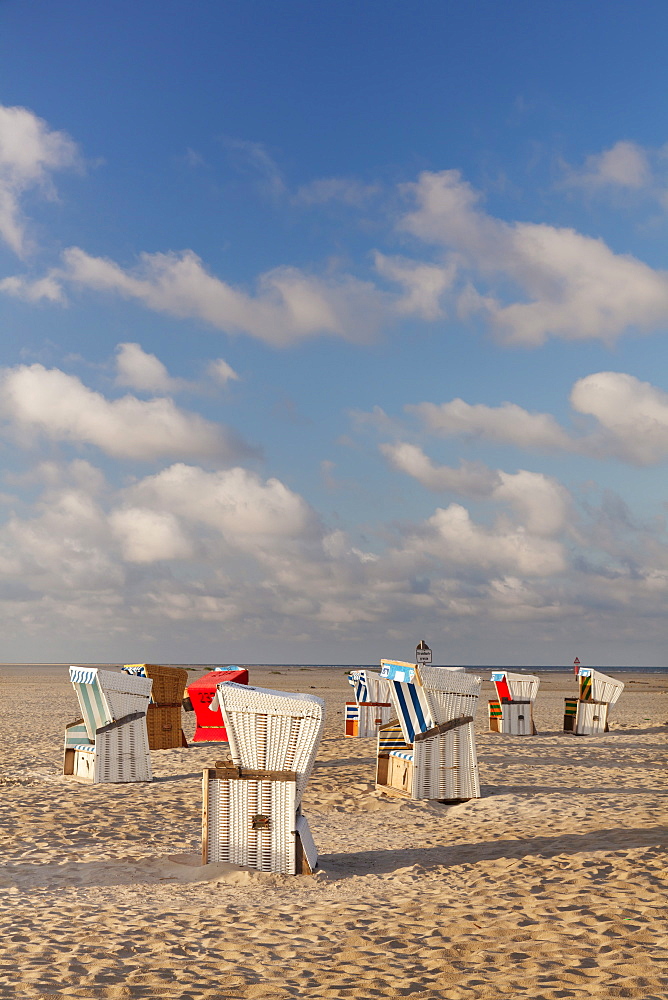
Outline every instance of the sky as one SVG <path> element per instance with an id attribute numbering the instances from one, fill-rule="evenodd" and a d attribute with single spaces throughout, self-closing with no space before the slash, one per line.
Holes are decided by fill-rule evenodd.
<path id="1" fill-rule="evenodd" d="M 664 665 L 668 614 L 668 300 L 667 6 L 662 2 L 523 0 L 341 2 L 337 0 L 114 0 L 0 0 L 0 621 L 4 662 L 374 663 L 385 657 L 411 660 L 418 640 L 427 640 L 437 663 L 511 665 Z"/>

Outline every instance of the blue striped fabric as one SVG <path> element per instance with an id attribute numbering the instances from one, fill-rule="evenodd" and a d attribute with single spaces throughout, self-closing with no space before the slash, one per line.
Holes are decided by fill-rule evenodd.
<path id="1" fill-rule="evenodd" d="M 72 749 L 79 751 L 89 752 L 94 753 L 95 751 L 95 744 L 78 744 L 80 745 L 75 745 Z"/>
<path id="2" fill-rule="evenodd" d="M 363 703 L 369 701 L 368 687 L 366 681 L 366 673 L 363 669 L 356 671 L 351 671 L 348 678 L 350 685 L 354 688 L 355 698 L 358 703 Z"/>
<path id="3" fill-rule="evenodd" d="M 403 734 L 407 742 L 412 744 L 416 733 L 422 733 L 433 727 L 434 722 L 424 693 L 424 689 L 413 684 L 392 680 L 391 685 L 394 706 L 397 712 Z"/>
<path id="4" fill-rule="evenodd" d="M 345 703 L 345 720 L 359 720 L 359 707 L 357 703 Z"/>
<path id="5" fill-rule="evenodd" d="M 399 750 L 392 750 L 389 752 L 389 756 L 396 757 L 408 761 L 413 761 L 413 751 Z"/>
<path id="6" fill-rule="evenodd" d="M 402 729 L 398 722 L 390 728 L 379 729 L 378 734 L 378 754 L 388 754 L 394 750 L 405 750 L 409 749 L 403 735 Z"/>

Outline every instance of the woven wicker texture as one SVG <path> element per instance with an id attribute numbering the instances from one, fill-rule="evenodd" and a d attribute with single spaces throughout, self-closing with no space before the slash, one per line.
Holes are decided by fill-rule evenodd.
<path id="1" fill-rule="evenodd" d="M 154 664 L 126 664 L 123 670 L 133 670 L 139 668 L 143 668 L 146 677 L 150 678 L 153 682 L 152 691 L 152 699 L 156 705 L 180 705 L 183 700 L 188 679 L 188 671 L 183 668 Z"/>
<path id="2" fill-rule="evenodd" d="M 415 743 L 414 748 L 414 761 L 413 798 L 464 799 L 480 797 L 480 789 L 473 723 L 468 723 L 442 734 L 438 734 Z"/>
<path id="3" fill-rule="evenodd" d="M 213 780 L 206 782 L 208 805 L 207 863 L 221 861 L 254 868 L 261 871 L 296 874 L 296 839 L 294 834 L 296 823 L 295 782 L 289 781 L 249 779 L 235 780 Z M 260 815 L 267 818 L 267 826 L 254 830 L 253 818 Z"/>
<path id="4" fill-rule="evenodd" d="M 218 697 L 228 736 L 231 758 L 235 764 L 246 768 L 296 772 L 297 776 L 297 804 L 299 804 L 314 764 L 323 729 L 324 717 L 324 702 L 315 696 L 280 692 L 227 682 L 218 686 Z"/>
<path id="5" fill-rule="evenodd" d="M 181 723 L 181 705 L 162 705 L 150 704 L 147 711 L 146 722 L 150 750 L 158 750 L 187 746 Z"/>

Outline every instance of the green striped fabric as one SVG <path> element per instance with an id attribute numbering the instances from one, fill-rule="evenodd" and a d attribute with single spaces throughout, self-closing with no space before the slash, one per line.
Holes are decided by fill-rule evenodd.
<path id="1" fill-rule="evenodd" d="M 83 683 L 73 682 L 76 691 L 84 721 L 86 732 L 90 740 L 94 741 L 97 729 L 114 721 L 103 692 L 100 687 L 99 681 L 96 676 L 92 683 Z"/>
<path id="2" fill-rule="evenodd" d="M 83 744 L 87 738 L 87 731 L 84 723 L 79 723 L 67 727 L 65 735 L 65 749 L 74 749 Z"/>

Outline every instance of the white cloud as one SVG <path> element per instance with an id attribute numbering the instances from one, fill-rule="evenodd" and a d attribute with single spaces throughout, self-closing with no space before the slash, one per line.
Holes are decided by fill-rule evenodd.
<path id="1" fill-rule="evenodd" d="M 574 384 L 570 398 L 572 406 L 579 412 L 594 417 L 603 431 L 598 449 L 601 454 L 612 454 L 640 465 L 653 464 L 664 460 L 668 454 L 668 394 L 647 382 L 643 382 L 628 374 L 615 372 L 599 372 L 579 380 Z"/>
<path id="2" fill-rule="evenodd" d="M 26 223 L 20 208 L 20 197 L 27 190 L 38 187 L 46 197 L 54 197 L 49 174 L 53 171 L 77 165 L 78 159 L 77 147 L 65 133 L 51 130 L 45 122 L 26 108 L 0 106 L 0 236 L 18 256 L 22 256 L 28 248 L 26 236 Z"/>
<path id="3" fill-rule="evenodd" d="M 481 463 L 461 462 L 459 469 L 445 466 L 436 466 L 420 448 L 407 442 L 393 444 L 381 444 L 380 449 L 395 468 L 413 477 L 428 489 L 435 491 L 451 491 L 466 497 L 489 497 L 500 483 L 499 475 Z"/>
<path id="4" fill-rule="evenodd" d="M 486 214 L 478 207 L 479 195 L 454 170 L 437 173 L 424 172 L 415 184 L 404 185 L 404 191 L 418 203 L 418 209 L 402 218 L 401 227 L 424 241 L 446 247 L 456 254 L 458 265 L 492 287 L 490 292 L 467 288 L 463 304 L 469 312 L 474 305 L 485 313 L 506 342 L 531 346 L 542 344 L 549 335 L 572 339 L 599 339 L 610 342 L 628 328 L 652 329 L 668 320 L 668 276 L 627 255 L 617 255 L 601 240 L 585 236 L 570 229 L 527 223 L 508 223 Z M 518 288 L 517 300 L 506 304 L 493 293 L 495 279 L 501 287 L 510 279 Z"/>
<path id="5" fill-rule="evenodd" d="M 103 292 L 112 292 L 141 302 L 149 308 L 178 317 L 195 317 L 228 332 L 245 332 L 276 347 L 286 346 L 317 334 L 329 334 L 360 342 L 365 342 L 376 329 L 389 306 L 384 295 L 371 284 L 348 276 L 321 278 L 309 276 L 295 268 L 284 267 L 275 269 L 259 277 L 257 296 L 252 296 L 207 273 L 200 259 L 191 251 L 175 254 L 142 254 L 140 267 L 134 272 L 125 271 L 112 261 L 91 256 L 79 248 L 71 248 L 64 253 L 65 277 L 81 286 Z"/>
<path id="6" fill-rule="evenodd" d="M 155 355 L 145 352 L 138 343 L 120 343 L 117 347 L 116 365 L 117 369 L 116 384 L 126 386 L 140 391 L 153 392 L 171 392 L 176 391 L 183 386 L 182 380 L 171 378 L 165 366 Z"/>
<path id="7" fill-rule="evenodd" d="M 165 560 L 186 559 L 193 555 L 193 548 L 177 519 L 170 513 L 135 507 L 129 507 L 113 511 L 109 519 L 112 531 L 121 543 L 122 555 L 125 560 L 132 563 L 152 563 Z"/>
<path id="8" fill-rule="evenodd" d="M 570 495 L 557 481 L 543 474 L 522 470 L 514 474 L 493 470 L 480 463 L 462 462 L 459 468 L 435 465 L 419 447 L 406 443 L 380 445 L 380 450 L 390 461 L 394 467 L 414 478 L 426 488 L 438 492 L 452 492 L 465 497 L 509 504 L 519 517 L 524 529 L 532 534 L 547 537 L 558 534 L 566 527 L 570 505 Z"/>
<path id="9" fill-rule="evenodd" d="M 36 302 L 45 301 L 64 304 L 65 298 L 62 287 L 53 275 L 48 275 L 42 278 L 31 281 L 23 276 L 10 276 L 0 280 L 0 292 L 28 302 Z"/>
<path id="10" fill-rule="evenodd" d="M 230 381 L 239 380 L 240 376 L 224 359 L 215 359 L 207 366 L 207 374 L 220 384 L 225 385 Z"/>
<path id="11" fill-rule="evenodd" d="M 80 380 L 57 369 L 48 369 L 38 364 L 1 370 L 0 375 L 0 410 L 11 427 L 18 431 L 40 435 L 55 440 L 94 445 L 113 457 L 149 460 L 164 456 L 230 458 L 250 451 L 227 430 L 194 414 L 179 410 L 170 399 L 161 398 L 144 401 L 130 395 L 111 401 L 83 385 Z"/>
<path id="12" fill-rule="evenodd" d="M 636 190 L 647 187 L 651 183 L 652 177 L 647 153 L 638 145 L 632 141 L 621 140 L 614 144 L 611 148 L 600 153 L 591 155 L 586 158 L 584 165 L 580 170 L 569 170 L 566 180 L 567 185 L 582 187 L 591 191 L 614 187 Z"/>
<path id="13" fill-rule="evenodd" d="M 406 411 L 417 415 L 431 432 L 444 436 L 464 436 L 513 445 L 522 448 L 550 451 L 574 450 L 574 440 L 555 420 L 551 415 L 543 413 L 532 413 L 515 404 L 506 402 L 496 408 L 482 404 L 469 404 L 458 398 L 444 404 L 424 403 L 405 406 Z"/>
<path id="14" fill-rule="evenodd" d="M 435 320 L 443 315 L 441 300 L 445 291 L 451 288 L 455 277 L 455 267 L 451 264 L 445 267 L 398 257 L 389 257 L 378 252 L 374 255 L 375 267 L 379 274 L 395 283 L 405 286 L 406 294 L 395 303 L 394 308 L 399 314 L 418 315 L 428 321 Z"/>
<path id="15" fill-rule="evenodd" d="M 405 550 L 439 558 L 447 572 L 456 567 L 464 567 L 466 571 L 476 573 L 482 570 L 495 573 L 535 576 L 547 576 L 564 571 L 566 563 L 562 546 L 555 540 L 532 536 L 522 527 L 502 527 L 487 528 L 473 522 L 468 511 L 459 504 L 452 504 L 445 508 L 438 508 L 419 531 L 407 539 Z"/>

